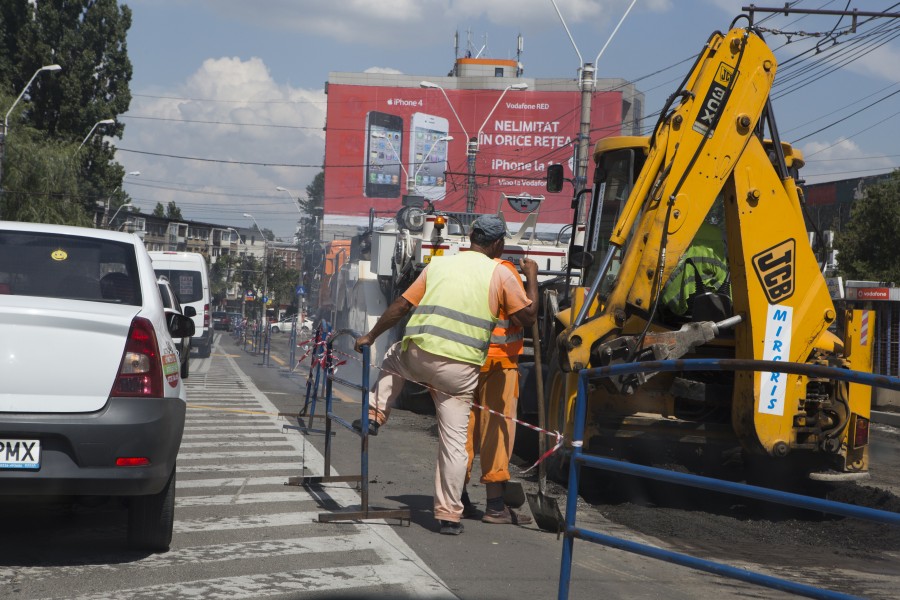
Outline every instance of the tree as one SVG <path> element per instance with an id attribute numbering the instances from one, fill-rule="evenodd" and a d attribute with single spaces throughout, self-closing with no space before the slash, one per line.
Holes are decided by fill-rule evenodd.
<path id="1" fill-rule="evenodd" d="M 160 217 L 165 217 L 165 208 L 161 202 L 157 202 L 157 203 L 152 212 L 153 216 Z"/>
<path id="2" fill-rule="evenodd" d="M 896 248 L 900 247 L 900 170 L 895 170 L 888 181 L 867 187 L 863 198 L 853 203 L 850 219 L 836 237 L 835 248 L 838 252 L 838 270 L 844 278 L 891 282 L 900 282 L 900 263 L 897 259 Z"/>
<path id="3" fill-rule="evenodd" d="M 62 66 L 62 70 L 36 78 L 11 119 L 4 170 L 9 170 L 16 144 L 27 141 L 23 134 L 28 126 L 37 130 L 47 137 L 31 136 L 31 144 L 45 144 L 52 154 L 54 144 L 69 144 L 69 162 L 56 168 L 71 169 L 77 180 L 66 187 L 66 200 L 79 206 L 85 216 L 93 215 L 97 202 L 109 197 L 122 181 L 125 169 L 114 161 L 114 148 L 102 141 L 103 135 L 120 136 L 125 129 L 123 124 L 108 125 L 79 149 L 81 143 L 97 122 L 116 117 L 128 110 L 131 98 L 129 85 L 133 70 L 126 49 L 127 32 L 131 25 L 131 9 L 112 0 L 3 0 L 0 15 L 0 95 L 14 99 L 40 67 L 55 63 Z M 34 174 L 42 171 L 41 161 L 44 150 L 42 145 L 37 152 L 18 152 L 17 167 L 21 173 L 32 173 L 19 180 L 36 181 Z M 16 211 L 4 211 L 4 218 L 27 220 L 34 211 L 16 201 Z M 33 198 L 42 196 L 36 189 L 19 189 Z"/>
<path id="4" fill-rule="evenodd" d="M 170 201 L 166 207 L 166 212 L 165 217 L 176 220 L 180 220 L 183 218 L 180 210 L 174 201 Z"/>
<path id="5" fill-rule="evenodd" d="M 325 195 L 324 180 L 324 169 L 315 176 L 313 180 L 306 188 L 307 197 L 299 200 L 300 207 L 307 216 L 301 219 L 301 223 L 299 235 L 302 240 L 314 240 L 318 243 L 319 235 L 319 226 L 324 215 L 324 199 Z"/>
<path id="6" fill-rule="evenodd" d="M 48 138 L 46 134 L 32 128 L 24 127 L 17 134 L 17 143 L 8 147 L 5 164 L 9 167 L 4 172 L 3 218 L 11 220 L 91 226 L 91 217 L 79 201 L 70 195 L 68 191 L 77 188 L 77 176 L 70 166 L 72 145 Z"/>

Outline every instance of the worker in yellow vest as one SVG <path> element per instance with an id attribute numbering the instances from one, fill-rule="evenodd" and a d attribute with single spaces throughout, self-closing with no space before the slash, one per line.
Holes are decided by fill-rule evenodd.
<path id="1" fill-rule="evenodd" d="M 370 395 L 369 435 L 377 435 L 402 389 L 405 380 L 420 382 L 429 388 L 435 405 L 438 422 L 439 446 L 434 488 L 434 513 L 440 524 L 440 533 L 450 535 L 462 534 L 462 492 L 465 480 L 467 460 L 466 445 L 469 414 L 478 382 L 479 371 L 487 356 L 491 333 L 502 309 L 517 326 L 528 327 L 535 321 L 537 306 L 525 294 L 518 277 L 492 260 L 501 255 L 504 245 L 505 223 L 498 217 L 484 214 L 474 221 L 470 235 L 471 250 L 453 256 L 435 257 L 410 287 L 390 305 L 369 332 L 355 341 L 357 351 L 397 324 L 415 307 L 402 340 L 392 345 L 385 354 L 380 374 Z M 533 261 L 523 261 L 523 270 L 536 274 L 537 266 Z M 352 424 L 361 431 L 361 420 Z"/>
<path id="2" fill-rule="evenodd" d="M 480 453 L 481 481 L 486 486 L 486 510 L 482 514 L 470 500 L 467 491 L 463 491 L 464 518 L 480 518 L 484 523 L 529 525 L 532 521 L 531 517 L 506 506 L 503 498 L 506 484 L 510 479 L 509 464 L 515 441 L 516 425 L 509 418 L 516 418 L 519 392 L 518 358 L 524 347 L 524 328 L 510 320 L 508 315 L 501 309 L 498 320 L 492 333 L 487 358 L 481 369 L 475 403 L 505 416 L 505 418 L 474 406 L 470 414 L 467 444 L 468 459 L 466 477 L 466 482 L 470 481 L 475 453 Z M 523 289 L 534 307 L 538 305 L 538 288 L 535 268 L 533 272 L 525 272 L 526 282 Z M 522 287 L 515 265 L 505 260 L 495 259 L 503 268 L 512 271 Z"/>

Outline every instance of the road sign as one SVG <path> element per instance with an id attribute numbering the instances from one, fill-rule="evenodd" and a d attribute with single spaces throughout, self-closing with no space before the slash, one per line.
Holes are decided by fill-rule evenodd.
<path id="1" fill-rule="evenodd" d="M 269 300 L 267 296 L 263 296 L 262 298 L 262 302 L 265 304 L 267 304 Z"/>
<path id="2" fill-rule="evenodd" d="M 306 294 L 304 286 L 300 285 L 297 285 L 295 291 L 295 295 L 304 295 Z"/>

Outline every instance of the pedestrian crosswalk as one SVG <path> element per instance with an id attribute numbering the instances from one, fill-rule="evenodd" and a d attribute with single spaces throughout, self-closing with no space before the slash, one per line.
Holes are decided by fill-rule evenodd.
<path id="1" fill-rule="evenodd" d="M 231 357 L 214 351 L 210 359 L 192 359 L 191 376 L 187 381 L 188 409 L 182 447 L 178 457 L 174 533 L 171 551 L 159 555 L 134 552 L 124 548 L 124 511 L 104 511 L 77 516 L 75 526 L 53 530 L 49 553 L 0 566 L 0 597 L 42 598 L 139 600 L 164 598 L 202 600 L 260 598 L 333 598 L 338 597 L 455 598 L 445 584 L 397 534 L 395 525 L 381 521 L 318 523 L 318 515 L 335 507 L 360 505 L 358 493 L 347 484 L 337 483 L 314 489 L 284 485 L 289 477 L 324 472 L 324 458 L 299 431 L 284 428 L 276 408 Z M 22 581 L 29 582 L 24 596 L 17 592 Z"/>
<path id="2" fill-rule="evenodd" d="M 209 576 L 116 592 L 118 598 L 136 599 L 188 595 L 195 599 L 228 597 L 243 598 L 353 591 L 374 596 L 453 598 L 451 591 L 385 523 L 317 523 L 318 515 L 322 510 L 322 490 L 311 492 L 303 488 L 283 485 L 290 476 L 323 473 L 324 457 L 297 431 L 282 428 L 287 423 L 277 417 L 277 409 L 228 356 L 215 353 L 203 370 L 194 370 L 188 380 L 188 414 L 178 468 L 174 549 L 167 554 L 148 557 L 151 565 L 186 564 L 210 566 Z M 358 505 L 360 500 L 354 488 L 334 483 L 325 490 L 326 499 L 342 506 Z"/>

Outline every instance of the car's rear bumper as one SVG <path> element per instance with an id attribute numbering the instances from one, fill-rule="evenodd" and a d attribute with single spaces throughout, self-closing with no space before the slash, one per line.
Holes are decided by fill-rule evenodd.
<path id="1" fill-rule="evenodd" d="M 175 465 L 184 427 L 186 407 L 181 399 L 112 398 L 102 410 L 92 413 L 64 414 L 36 414 L 0 413 L 0 438 L 15 439 L 39 439 L 41 443 L 41 465 L 39 470 L 0 469 L 0 495 L 144 495 L 158 493 L 165 485 Z M 132 467 L 116 467 L 116 458 L 145 457 L 151 462 L 148 466 Z"/>
<path id="2" fill-rule="evenodd" d="M 192 336 L 191 343 L 192 348 L 199 348 L 211 345 L 214 332 L 213 326 L 201 331 L 198 335 Z"/>

